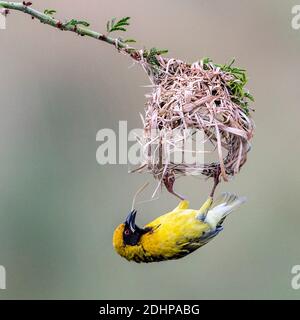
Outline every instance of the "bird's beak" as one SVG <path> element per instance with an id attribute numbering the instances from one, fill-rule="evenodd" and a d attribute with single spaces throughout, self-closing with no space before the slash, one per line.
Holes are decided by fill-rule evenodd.
<path id="1" fill-rule="evenodd" d="M 133 233 L 134 233 L 137 227 L 136 228 L 135 220 L 137 211 L 136 210 L 132 210 L 127 217 L 125 222 L 128 227 L 129 225 L 129 227 Z"/>

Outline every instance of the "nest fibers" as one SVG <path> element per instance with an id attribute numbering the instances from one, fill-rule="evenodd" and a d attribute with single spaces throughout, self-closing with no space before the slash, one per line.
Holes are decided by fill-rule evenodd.
<path id="1" fill-rule="evenodd" d="M 139 61 L 147 72 L 152 83 L 153 90 L 147 97 L 144 117 L 142 117 L 144 126 L 143 135 L 139 140 L 142 146 L 143 154 L 143 160 L 140 166 L 133 171 L 142 173 L 149 172 L 161 182 L 167 177 L 173 176 L 175 181 L 178 176 L 193 175 L 204 175 L 210 178 L 219 174 L 226 182 L 230 176 L 237 174 L 246 161 L 254 128 L 254 123 L 250 116 L 247 99 L 253 99 L 249 94 L 242 89 L 246 81 L 244 69 L 232 68 L 232 64 L 223 66 L 216 65 L 207 59 L 190 64 L 174 59 L 167 59 L 156 55 L 155 68 L 146 58 L 142 51 Z M 172 160 L 170 155 L 178 150 L 191 153 L 203 152 L 205 161 L 201 162 L 197 161 L 187 163 L 183 160 L 179 163 Z M 187 140 L 198 131 L 202 133 L 204 137 L 203 144 L 210 143 L 211 150 L 186 149 Z M 210 154 L 215 156 L 215 160 L 208 160 Z M 182 147 L 178 149 L 179 141 Z"/>

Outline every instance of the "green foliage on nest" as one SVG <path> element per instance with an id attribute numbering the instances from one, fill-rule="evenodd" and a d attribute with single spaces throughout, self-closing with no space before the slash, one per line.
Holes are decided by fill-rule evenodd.
<path id="1" fill-rule="evenodd" d="M 248 79 L 247 80 L 246 70 L 234 66 L 235 58 L 228 64 L 220 65 L 222 64 L 216 64 L 209 58 L 205 58 L 201 61 L 203 62 L 203 67 L 206 71 L 211 68 L 220 68 L 220 70 L 233 76 L 233 80 L 227 81 L 226 85 L 232 97 L 232 101 L 239 105 L 244 112 L 248 115 L 249 113 L 249 103 L 254 102 L 254 98 L 245 87 L 247 83 Z"/>
<path id="2" fill-rule="evenodd" d="M 230 80 L 226 84 L 226 85 L 231 96 L 232 101 L 238 105 L 244 112 L 247 116 L 249 113 L 249 103 L 254 101 L 253 97 L 248 91 L 245 87 L 247 82 L 246 70 L 234 66 L 234 59 L 228 64 L 223 65 L 214 63 L 210 58 L 204 58 L 202 62 L 204 70 L 216 69 L 218 68 L 225 73 L 231 75 Z M 147 49 L 143 49 L 143 57 L 148 63 L 154 73 L 159 71 L 160 64 L 157 58 L 159 56 L 167 53 L 169 51 L 167 50 L 155 48 Z M 108 34 L 112 32 L 121 31 L 126 32 L 127 28 L 130 24 L 130 17 L 125 17 L 119 20 L 114 18 L 107 22 L 107 30 Z M 121 42 L 126 43 L 136 42 L 134 39 L 129 39 L 125 40 L 121 38 L 118 38 Z"/>
<path id="3" fill-rule="evenodd" d="M 164 49 L 159 49 L 154 47 L 149 50 L 145 49 L 143 53 L 143 57 L 146 58 L 147 62 L 154 67 L 159 67 L 160 65 L 157 59 L 157 56 L 168 53 L 168 50 Z"/>

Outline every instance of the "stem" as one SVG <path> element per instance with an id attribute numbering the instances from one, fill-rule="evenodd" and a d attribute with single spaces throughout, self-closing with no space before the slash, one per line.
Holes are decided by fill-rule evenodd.
<path id="1" fill-rule="evenodd" d="M 51 16 L 38 11 L 23 3 L 17 2 L 0 1 L 0 7 L 10 10 L 22 12 L 29 15 L 34 18 L 38 19 L 42 23 L 46 24 L 60 30 L 73 32 L 79 35 L 83 36 L 87 36 L 107 43 L 116 47 L 118 50 L 123 49 L 123 51 L 130 55 L 133 59 L 137 60 L 139 59 L 139 55 L 136 49 L 127 45 L 127 44 L 116 38 L 112 38 L 104 34 L 91 30 L 86 27 L 69 25 Z"/>

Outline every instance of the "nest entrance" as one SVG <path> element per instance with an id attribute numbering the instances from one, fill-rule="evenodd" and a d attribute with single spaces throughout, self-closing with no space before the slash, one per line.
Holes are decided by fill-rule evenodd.
<path id="1" fill-rule="evenodd" d="M 248 99 L 253 99 L 243 88 L 246 81 L 244 70 L 234 68 L 230 65 L 226 66 L 215 65 L 208 59 L 190 64 L 174 59 L 167 59 L 160 56 L 156 56 L 156 67 L 141 55 L 140 62 L 148 74 L 153 85 L 152 92 L 148 95 L 143 119 L 144 133 L 140 140 L 144 157 L 143 163 L 133 171 L 142 173 L 151 172 L 155 178 L 165 182 L 171 177 L 174 181 L 179 176 L 192 175 L 203 175 L 209 177 L 214 177 L 219 174 L 226 182 L 229 176 L 237 174 L 246 161 L 254 128 L 254 124 L 249 114 Z M 216 161 L 211 161 L 207 155 L 202 163 L 196 161 L 191 163 L 176 163 L 168 157 L 180 140 L 184 146 L 187 141 L 186 129 L 190 132 L 201 132 L 205 138 L 203 142 L 209 142 L 212 147 L 208 153 L 216 157 Z M 197 149 L 189 151 L 197 153 Z M 176 131 L 176 135 L 172 134 Z"/>

